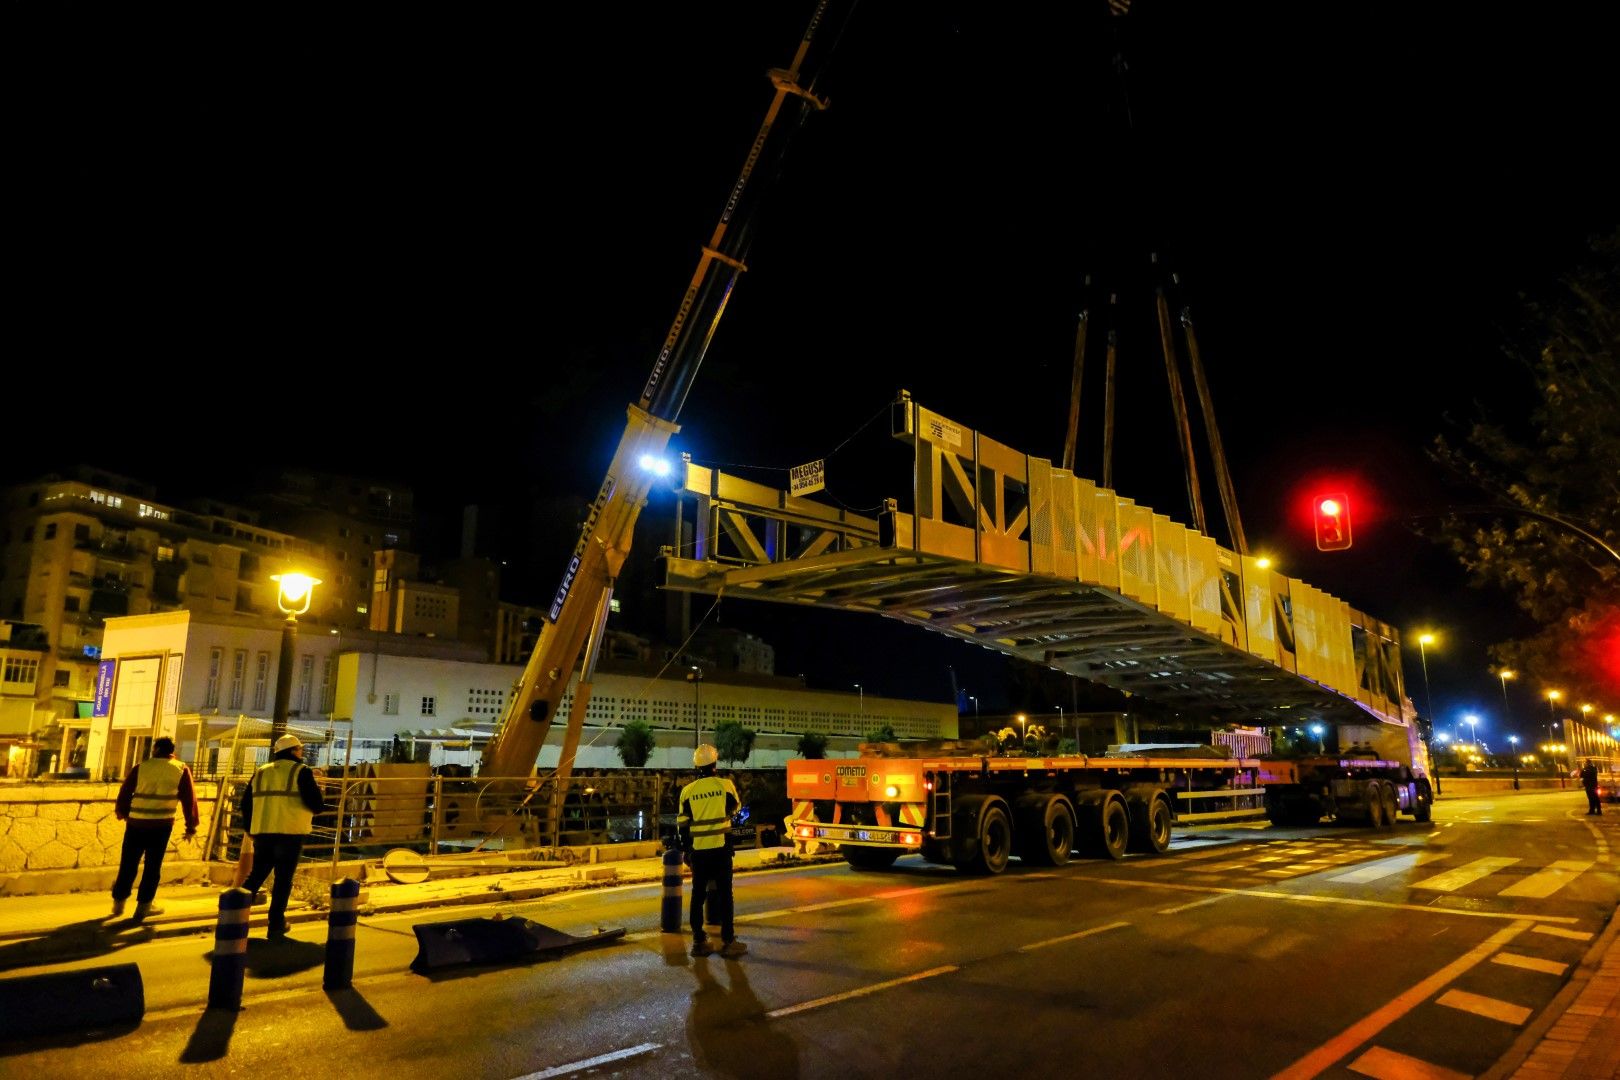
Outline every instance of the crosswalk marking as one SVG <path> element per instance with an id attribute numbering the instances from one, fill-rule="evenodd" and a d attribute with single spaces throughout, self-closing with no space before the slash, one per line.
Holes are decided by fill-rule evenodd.
<path id="1" fill-rule="evenodd" d="M 1502 952 L 1492 957 L 1493 963 L 1554 975 L 1562 975 L 1569 965 L 1564 963 L 1507 952 Z"/>
<path id="2" fill-rule="evenodd" d="M 1559 860 L 1497 894 L 1504 897 L 1545 898 L 1558 890 L 1595 864 L 1590 860 Z"/>
<path id="3" fill-rule="evenodd" d="M 1411 885 L 1411 889 L 1423 889 L 1437 891 L 1452 891 L 1485 877 L 1505 867 L 1520 862 L 1519 858 L 1503 857 L 1485 857 Z"/>
<path id="4" fill-rule="evenodd" d="M 1529 1018 L 1533 1010 L 1497 999 L 1454 989 L 1448 991 L 1436 1000 L 1438 1004 L 1517 1026 Z"/>
<path id="5" fill-rule="evenodd" d="M 1362 884 L 1378 880 L 1399 873 L 1448 857 L 1448 853 L 1441 851 L 1424 851 L 1380 860 L 1369 865 L 1331 878 L 1332 882 Z"/>
<path id="6" fill-rule="evenodd" d="M 1593 934 L 1589 932 L 1574 931 L 1557 927 L 1536 925 L 1531 932 L 1579 941 L 1587 941 L 1591 939 Z"/>
<path id="7" fill-rule="evenodd" d="M 1444 1068 L 1422 1060 L 1379 1047 L 1373 1047 L 1348 1065 L 1351 1070 L 1379 1080 L 1469 1080 L 1470 1075 Z"/>

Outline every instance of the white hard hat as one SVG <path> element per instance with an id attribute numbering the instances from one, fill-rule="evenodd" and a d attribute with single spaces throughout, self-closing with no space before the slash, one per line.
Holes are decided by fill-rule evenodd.
<path id="1" fill-rule="evenodd" d="M 274 752 L 279 753 L 289 749 L 302 747 L 302 742 L 296 735 L 290 734 L 285 734 L 276 740 L 274 747 Z"/>
<path id="2" fill-rule="evenodd" d="M 715 764 L 718 759 L 718 751 L 712 744 L 702 744 L 694 750 L 693 759 L 694 767 L 702 767 Z"/>

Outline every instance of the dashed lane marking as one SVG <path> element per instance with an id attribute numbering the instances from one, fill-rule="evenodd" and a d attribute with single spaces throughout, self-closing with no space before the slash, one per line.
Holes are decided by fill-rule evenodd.
<path id="1" fill-rule="evenodd" d="M 1225 895 L 1254 899 L 1304 903 L 1313 903 L 1417 912 L 1432 915 L 1512 921 L 1524 919 L 1520 913 L 1480 911 L 1449 907 L 1437 907 L 1425 904 L 1400 903 L 1349 897 L 1328 896 L 1310 893 L 1284 892 L 1254 888 L 1227 887 L 1100 877 L 1087 877 L 1088 883 L 1117 885 L 1124 887 Z M 1574 923 L 1580 921 L 1577 917 L 1555 916 L 1536 916 L 1539 921 L 1550 923 Z"/>
<path id="2" fill-rule="evenodd" d="M 1500 892 L 1498 896 L 1544 898 L 1559 890 L 1580 874 L 1594 865 L 1594 860 L 1559 860 Z"/>
<path id="3" fill-rule="evenodd" d="M 1454 989 L 1448 991 L 1436 1000 L 1438 1004 L 1516 1026 L 1523 1024 L 1532 1013 L 1532 1009 L 1494 998 Z"/>
<path id="4" fill-rule="evenodd" d="M 1534 927 L 1532 932 L 1552 936 L 1579 941 L 1589 941 L 1594 935 L 1590 932 L 1575 931 L 1558 927 L 1538 925 Z"/>
<path id="5" fill-rule="evenodd" d="M 785 1007 L 767 1012 L 765 1016 L 769 1019 L 778 1019 L 828 1005 L 865 996 L 902 985 L 958 971 L 959 965 L 946 965 L 903 977 Z"/>
<path id="6" fill-rule="evenodd" d="M 1230 899 L 1230 896 L 1213 896 L 1181 905 L 1161 910 L 1156 914 L 1163 915 L 1178 914 L 1191 909 L 1209 905 Z"/>
<path id="7" fill-rule="evenodd" d="M 1427 851 L 1411 854 L 1405 854 L 1381 860 L 1370 865 L 1330 878 L 1332 882 L 1340 883 L 1365 884 L 1387 877 L 1448 857 L 1447 852 L 1437 851 Z"/>
<path id="8" fill-rule="evenodd" d="M 514 1079 L 517 1080 L 548 1080 L 605 1064 L 650 1052 L 659 1048 L 659 1043 L 644 1043 L 635 1046 L 535 1072 Z"/>
<path id="9" fill-rule="evenodd" d="M 1554 975 L 1562 975 L 1569 966 L 1565 963 L 1507 952 L 1502 952 L 1491 958 L 1493 963 Z"/>
<path id="10" fill-rule="evenodd" d="M 1373 1047 L 1348 1065 L 1351 1070 L 1379 1080 L 1469 1080 L 1471 1075 L 1447 1069 L 1419 1059 L 1380 1047 Z"/>
<path id="11" fill-rule="evenodd" d="M 1308 1080 L 1329 1068 L 1336 1062 L 1421 1004 L 1442 988 L 1487 959 L 1531 926 L 1529 921 L 1522 920 L 1501 929 L 1469 952 L 1421 981 L 1275 1075 L 1274 1080 Z"/>
<path id="12" fill-rule="evenodd" d="M 1522 860 L 1510 857 L 1485 857 L 1473 861 L 1462 866 L 1413 884 L 1409 888 L 1436 891 L 1453 891 L 1516 863 Z"/>
<path id="13" fill-rule="evenodd" d="M 1019 947 L 1018 952 L 1025 953 L 1055 945 L 1080 939 L 1102 933 L 1111 930 L 1129 926 L 1130 923 L 1121 921 L 1069 934 Z"/>

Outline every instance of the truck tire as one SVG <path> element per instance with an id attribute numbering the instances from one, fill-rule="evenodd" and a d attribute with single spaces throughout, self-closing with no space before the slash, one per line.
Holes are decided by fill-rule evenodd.
<path id="1" fill-rule="evenodd" d="M 1077 797 L 1079 849 L 1086 855 L 1107 857 L 1116 860 L 1123 859 L 1128 846 L 1130 831 L 1129 815 L 1124 798 L 1118 791 L 1107 789 L 1080 792 Z"/>
<path id="2" fill-rule="evenodd" d="M 841 851 L 850 867 L 859 871 L 879 871 L 889 869 L 900 855 L 899 851 L 891 849 L 871 848 L 843 844 Z"/>
<path id="3" fill-rule="evenodd" d="M 1067 798 L 1060 795 L 1027 796 L 1019 800 L 1016 817 L 1016 837 L 1020 859 L 1027 863 L 1048 866 L 1062 866 L 1070 861 L 1075 842 L 1076 822 L 1074 811 Z"/>
<path id="4" fill-rule="evenodd" d="M 1129 851 L 1158 856 L 1168 850 L 1171 841 L 1173 816 L 1165 793 L 1160 789 L 1133 789 L 1128 800 L 1129 822 Z"/>
<path id="5" fill-rule="evenodd" d="M 1387 804 L 1384 797 L 1381 782 L 1374 780 L 1366 783 L 1361 791 L 1367 826 L 1382 832 L 1390 826 L 1385 812 Z"/>
<path id="6" fill-rule="evenodd" d="M 1395 828 L 1399 822 L 1399 795 L 1393 783 L 1386 781 L 1381 784 L 1385 807 L 1385 828 Z"/>
<path id="7" fill-rule="evenodd" d="M 1004 802 L 999 798 L 984 796 L 972 796 L 958 800 L 952 833 L 958 838 L 953 845 L 958 869 L 968 873 L 995 875 L 1004 871 L 1010 859 L 1014 834 L 1011 817 Z"/>
<path id="8" fill-rule="evenodd" d="M 1433 794 L 1427 780 L 1420 778 L 1417 782 L 1413 810 L 1414 820 L 1420 823 L 1429 823 L 1432 818 Z"/>

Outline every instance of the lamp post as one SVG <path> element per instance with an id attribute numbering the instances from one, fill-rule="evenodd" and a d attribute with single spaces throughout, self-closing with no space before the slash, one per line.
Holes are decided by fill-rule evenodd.
<path id="1" fill-rule="evenodd" d="M 1519 767 L 1519 759 L 1517 751 L 1518 736 L 1509 734 L 1508 738 L 1511 748 L 1513 776 L 1513 786 L 1515 790 L 1520 790 L 1520 785 L 1518 773 Z"/>
<path id="2" fill-rule="evenodd" d="M 278 663 L 276 691 L 271 733 L 272 746 L 285 732 L 289 710 L 298 616 L 307 613 L 311 604 L 314 588 L 321 580 L 299 572 L 270 576 L 278 585 L 278 609 L 287 616 L 283 625 Z"/>
<path id="3" fill-rule="evenodd" d="M 857 683 L 852 685 L 857 690 L 859 697 L 859 713 L 864 723 L 864 691 L 863 684 Z"/>
<path id="4" fill-rule="evenodd" d="M 1418 641 L 1420 648 L 1420 663 L 1424 680 L 1426 702 L 1425 707 L 1428 713 L 1432 731 L 1434 716 L 1432 698 L 1426 664 L 1426 647 L 1436 641 L 1435 637 L 1432 633 L 1424 632 L 1419 634 Z"/>
<path id="5" fill-rule="evenodd" d="M 1064 718 L 1063 708 L 1060 704 L 1055 706 L 1059 719 L 1059 733 L 1060 741 L 1066 738 L 1066 726 Z"/>
<path id="6" fill-rule="evenodd" d="M 1516 677 L 1516 672 L 1510 669 L 1503 668 L 1499 670 L 1498 674 L 1501 684 L 1504 707 L 1504 723 L 1508 718 L 1508 713 L 1509 707 L 1506 688 L 1506 682 Z"/>
<path id="7" fill-rule="evenodd" d="M 1319 753 L 1325 754 L 1325 745 L 1323 737 L 1324 733 L 1324 726 L 1318 723 L 1310 725 L 1310 731 L 1318 738 Z"/>
<path id="8" fill-rule="evenodd" d="M 1027 714 L 1019 713 L 1016 718 L 1020 725 L 1020 750 L 1026 749 L 1027 739 L 1027 725 L 1028 719 Z"/>
<path id="9" fill-rule="evenodd" d="M 1549 724 L 1546 729 L 1548 734 L 1548 740 L 1551 741 L 1551 728 L 1556 725 L 1555 703 L 1562 698 L 1562 692 L 1555 689 L 1546 691 L 1549 709 Z"/>
<path id="10" fill-rule="evenodd" d="M 700 687 L 703 676 L 702 669 L 695 665 L 691 665 L 685 677 L 694 687 L 694 751 L 701 745 Z"/>
<path id="11" fill-rule="evenodd" d="M 1582 731 L 1578 733 L 1580 741 L 1589 743 L 1585 731 L 1590 715 L 1595 707 L 1588 703 L 1583 703 L 1580 707 L 1582 714 Z M 1576 751 L 1577 755 L 1592 753 L 1589 745 L 1584 748 L 1577 747 Z"/>

